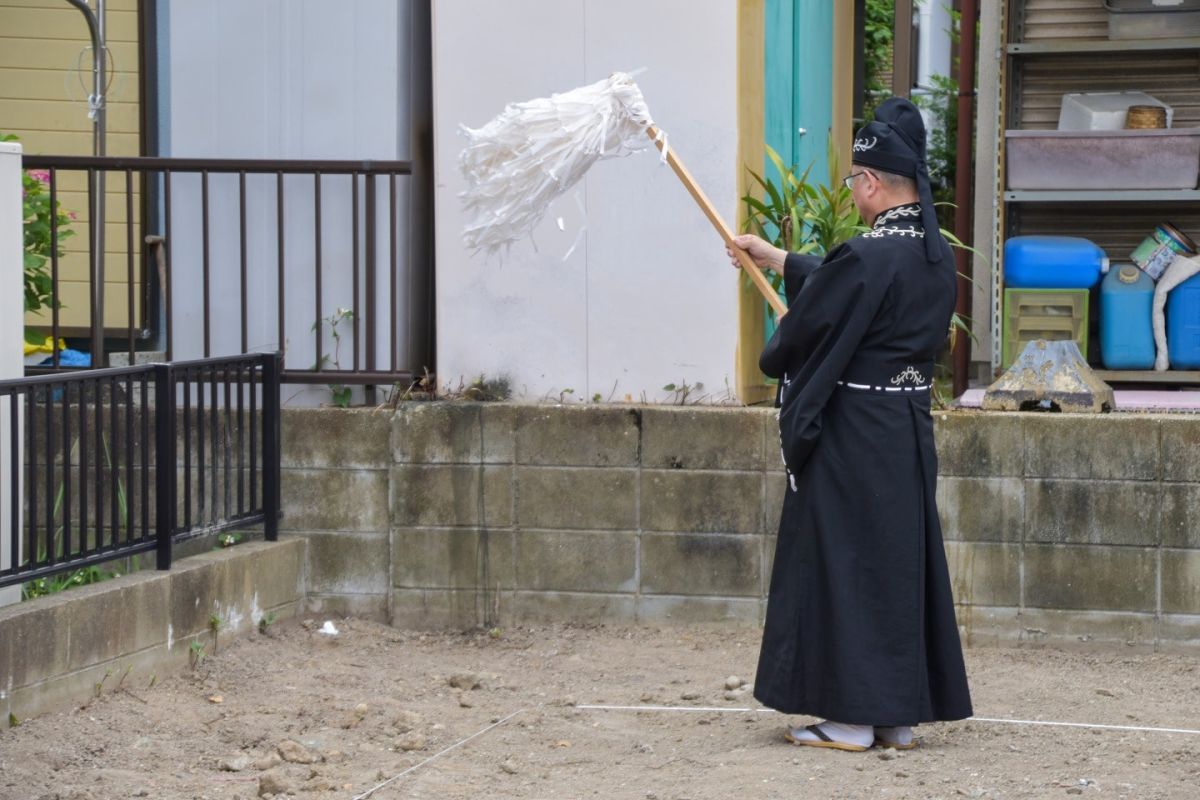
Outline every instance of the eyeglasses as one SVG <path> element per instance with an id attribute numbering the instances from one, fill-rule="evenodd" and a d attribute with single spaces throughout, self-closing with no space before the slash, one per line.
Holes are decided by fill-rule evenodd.
<path id="1" fill-rule="evenodd" d="M 856 173 L 852 173 L 844 177 L 842 181 L 847 190 L 852 190 L 854 178 L 864 174 L 870 174 L 869 170 L 863 170 Z"/>

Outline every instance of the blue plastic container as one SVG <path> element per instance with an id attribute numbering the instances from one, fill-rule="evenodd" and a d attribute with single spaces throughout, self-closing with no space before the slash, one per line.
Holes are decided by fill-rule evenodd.
<path id="1" fill-rule="evenodd" d="M 1200 275 L 1196 275 L 1169 291 L 1166 307 L 1166 328 L 1169 360 L 1171 369 L 1200 369 Z"/>
<path id="2" fill-rule="evenodd" d="M 1101 355 L 1105 368 L 1113 370 L 1130 370 L 1153 369 L 1156 353 L 1152 322 L 1152 311 L 1155 283 L 1145 272 L 1133 265 L 1120 265 L 1112 268 L 1100 283 L 1100 331 Z"/>
<path id="3" fill-rule="evenodd" d="M 1037 235 L 1012 237 L 1005 242 L 1004 267 L 1005 286 L 1012 288 L 1082 289 L 1096 286 L 1109 262 L 1103 250 L 1089 240 L 1077 237 Z"/>

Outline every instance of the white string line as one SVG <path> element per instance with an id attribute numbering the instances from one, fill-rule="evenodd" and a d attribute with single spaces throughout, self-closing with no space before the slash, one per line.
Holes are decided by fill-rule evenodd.
<path id="1" fill-rule="evenodd" d="M 1024 720 L 1000 718 L 971 717 L 964 721 L 1004 724 L 1067 727 L 1138 732 L 1174 733 L 1200 735 L 1200 730 L 1191 729 L 1101 724 L 1051 721 Z M 579 705 L 575 708 L 586 710 L 615 711 L 699 712 L 712 713 L 779 713 L 771 709 L 757 708 L 651 706 Z"/>
<path id="2" fill-rule="evenodd" d="M 354 797 L 353 800 L 364 800 L 379 790 L 406 775 L 428 764 L 438 758 L 454 750 L 472 740 L 503 724 L 514 717 L 529 709 L 519 709 L 472 735 L 450 746 L 419 763 L 406 769 L 398 774 L 365 792 Z"/>

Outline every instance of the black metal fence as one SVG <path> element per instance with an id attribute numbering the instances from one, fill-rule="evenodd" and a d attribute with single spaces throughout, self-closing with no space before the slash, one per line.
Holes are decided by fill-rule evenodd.
<path id="1" fill-rule="evenodd" d="M 433 288 L 431 214 L 422 178 L 409 161 L 306 161 L 48 156 L 24 156 L 23 168 L 43 171 L 52 209 L 59 206 L 63 176 L 85 176 L 85 188 L 77 222 L 60 222 L 57 213 L 49 216 L 51 242 L 61 241 L 60 225 L 79 226 L 75 244 L 85 246 L 87 265 L 66 277 L 55 246 L 50 254 L 51 304 L 41 312 L 47 334 L 56 342 L 65 334 L 87 343 L 92 368 L 106 365 L 105 347 L 118 342 L 133 364 L 138 350 L 160 349 L 166 361 L 270 350 L 284 352 L 283 382 L 382 384 L 407 381 L 433 367 Z M 30 374 L 61 369 L 57 349 L 44 367 L 26 370 Z M 65 307 L 63 285 L 68 276 L 75 289 Z"/>
<path id="2" fill-rule="evenodd" d="M 152 551 L 159 569 L 170 568 L 173 543 L 207 533 L 262 523 L 267 540 L 276 540 L 279 511 L 279 407 L 281 360 L 276 353 L 98 370 L 0 381 L 0 454 L 7 478 L 7 497 L 2 498 L 10 535 L 0 559 L 0 588 Z"/>

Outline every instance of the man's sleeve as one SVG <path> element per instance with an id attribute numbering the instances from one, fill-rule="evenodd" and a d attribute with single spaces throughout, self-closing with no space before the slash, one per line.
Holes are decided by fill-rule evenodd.
<path id="1" fill-rule="evenodd" d="M 789 374 L 781 395 L 780 426 L 785 461 L 792 474 L 799 473 L 819 438 L 822 412 L 880 308 L 890 286 L 891 274 L 877 264 L 872 268 L 852 246 L 842 246 L 820 268 L 812 271 L 780 325 L 780 335 L 787 341 L 795 374 Z"/>
<path id="2" fill-rule="evenodd" d="M 787 253 L 784 264 L 784 280 L 786 299 L 789 306 L 794 302 L 809 275 L 822 263 L 823 258 L 813 255 L 803 255 L 795 253 Z"/>

